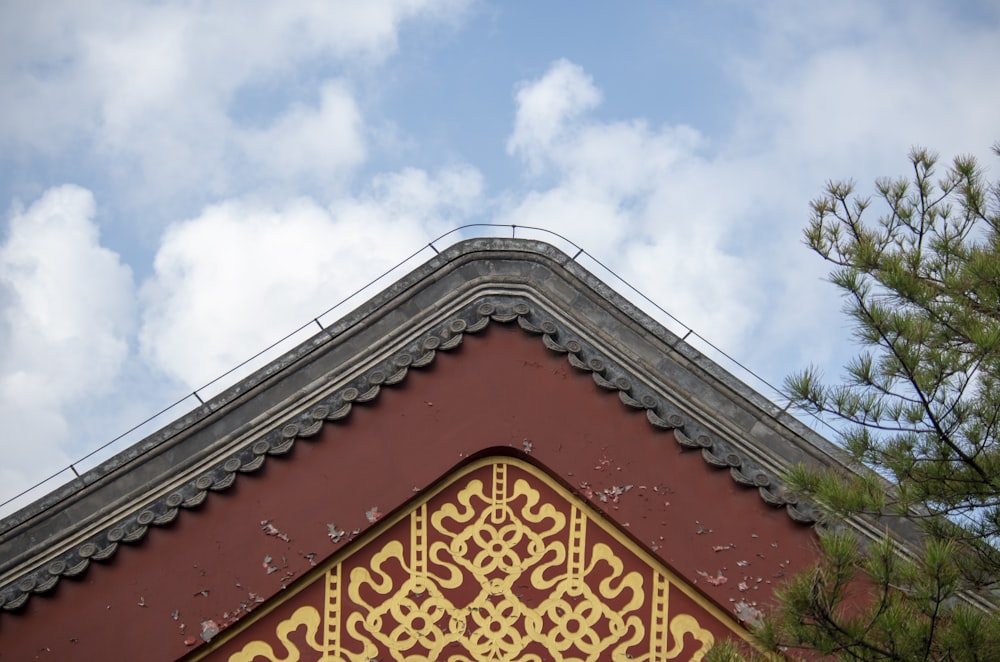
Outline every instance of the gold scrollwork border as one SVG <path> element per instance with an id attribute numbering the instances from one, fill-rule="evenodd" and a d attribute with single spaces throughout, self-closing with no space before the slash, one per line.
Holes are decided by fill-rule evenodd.
<path id="1" fill-rule="evenodd" d="M 274 660 L 298 660 L 297 650 L 288 642 L 289 633 L 305 625 L 308 645 L 325 660 L 369 659 L 363 653 L 349 653 L 341 648 L 342 629 L 347 628 L 356 641 L 366 642 L 365 651 L 374 651 L 377 645 L 366 636 L 367 625 L 357 613 L 342 624 L 339 603 L 349 589 L 353 603 L 362 599 L 355 586 L 340 576 L 345 561 L 405 518 L 411 518 L 411 546 L 405 560 L 402 545 L 391 540 L 377 556 L 381 563 L 392 557 L 410 569 L 406 591 L 421 593 L 434 583 L 427 575 L 426 544 L 428 520 L 433 518 L 436 530 L 448 516 L 467 522 L 475 513 L 461 513 L 452 503 L 437 512 L 428 513 L 427 504 L 445 490 L 485 467 L 492 467 L 493 484 L 477 486 L 482 501 L 489 503 L 481 514 L 484 522 L 503 523 L 504 511 L 516 488 L 507 484 L 507 467 L 515 467 L 549 488 L 568 505 L 564 512 L 546 511 L 554 520 L 563 519 L 552 528 L 567 528 L 570 540 L 563 564 L 567 570 L 560 590 L 584 591 L 584 556 L 608 562 L 621 575 L 620 562 L 604 544 L 586 550 L 583 538 L 588 523 L 598 526 L 614 541 L 645 564 L 651 571 L 636 579 L 637 572 L 604 580 L 618 582 L 618 593 L 628 588 L 647 592 L 652 610 L 644 638 L 650 642 L 649 653 L 631 659 L 648 662 L 676 659 L 687 633 L 702 643 L 696 661 L 712 646 L 713 636 L 690 614 L 669 614 L 670 591 L 680 591 L 712 618 L 738 637 L 750 641 L 747 633 L 733 618 L 674 573 L 659 560 L 540 466 L 513 456 L 490 455 L 462 465 L 391 516 L 385 517 L 347 548 L 331 556 L 294 585 L 187 659 L 196 660 L 208 658 L 233 638 L 253 627 L 255 623 L 319 580 L 325 582 L 323 614 L 314 607 L 300 606 L 290 617 L 282 621 L 272 635 L 290 654 L 279 658 L 265 641 L 252 641 L 229 660 L 252 659 L 257 655 Z M 562 645 L 559 640 L 541 632 L 537 613 L 525 615 L 520 624 L 529 630 L 528 635 L 550 646 Z M 479 644 L 479 652 L 491 659 L 503 659 L 497 637 Z M 620 621 L 611 627 L 622 635 L 631 630 L 629 645 L 637 643 L 635 622 Z M 442 642 L 464 634 L 464 623 L 453 623 L 449 632 L 437 632 Z M 566 604 L 541 605 L 535 612 L 564 613 Z M 368 569 L 356 568 L 353 580 L 373 582 Z M 368 605 L 368 611 L 379 623 L 387 608 Z M 521 607 L 506 599 L 502 606 L 508 618 Z M 431 608 L 456 610 L 456 606 L 443 603 L 439 595 Z M 606 643 L 590 647 L 599 653 L 608 649 Z M 668 630 L 676 644 L 668 649 Z M 585 604 L 599 603 L 599 598 L 592 596 Z M 534 514 L 540 520 L 545 517 L 539 512 Z M 493 619 L 503 616 L 494 611 Z M 595 617 L 584 613 L 583 619 Z"/>

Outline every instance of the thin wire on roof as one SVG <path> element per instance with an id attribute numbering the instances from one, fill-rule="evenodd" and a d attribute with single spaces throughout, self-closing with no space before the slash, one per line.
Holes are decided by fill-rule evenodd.
<path id="1" fill-rule="evenodd" d="M 561 234 L 544 228 L 512 224 L 474 223 L 456 227 L 432 240 L 307 322 L 210 381 L 175 401 L 103 444 L 95 448 L 75 461 L 0 503 L 0 509 L 22 498 L 69 471 L 76 477 L 81 476 L 78 466 L 194 397 L 200 405 L 206 403 L 201 393 L 210 389 L 314 325 L 324 332 L 329 329 L 319 320 L 337 310 L 356 297 L 376 285 L 429 248 L 436 254 L 442 252 L 434 245 L 449 237 L 475 229 L 499 228 L 510 229 L 512 238 L 518 238 L 518 231 L 528 231 L 554 237 L 572 247 L 575 252 L 569 259 L 578 263 L 581 256 L 585 256 L 615 279 L 627 290 L 684 329 L 683 340 L 694 337 L 768 390 L 772 401 L 785 399 L 781 390 L 676 317 L 582 247 Z M 813 415 L 814 420 L 832 431 L 837 430 L 826 421 Z M 470 238 L 489 235 L 484 233 L 461 237 Z M 174 434 L 184 431 L 179 429 Z"/>

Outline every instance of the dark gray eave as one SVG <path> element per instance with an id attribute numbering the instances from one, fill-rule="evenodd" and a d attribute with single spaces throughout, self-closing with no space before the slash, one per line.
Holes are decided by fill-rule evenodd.
<path id="1" fill-rule="evenodd" d="M 680 444 L 700 449 L 707 463 L 728 469 L 736 482 L 756 488 L 763 499 L 802 523 L 814 521 L 812 508 L 786 500 L 775 476 L 790 464 L 801 461 L 829 465 L 842 462 L 836 448 L 647 316 L 563 253 L 539 241 L 494 238 L 469 240 L 452 246 L 316 336 L 200 407 L 68 484 L 0 522 L 0 608 L 19 609 L 33 594 L 50 590 L 61 577 L 83 573 L 91 561 L 108 559 L 122 542 L 141 541 L 150 526 L 164 525 L 232 484 L 239 474 L 258 470 L 269 456 L 288 452 L 297 439 L 317 433 L 322 423 L 346 417 L 354 404 L 377 399 L 380 390 L 404 380 L 408 371 L 431 364 L 436 353 L 457 347 L 465 336 L 493 323 L 517 324 L 577 368 L 590 373 L 598 386 L 617 392 L 624 406 L 645 410 L 651 425 L 674 430 Z"/>

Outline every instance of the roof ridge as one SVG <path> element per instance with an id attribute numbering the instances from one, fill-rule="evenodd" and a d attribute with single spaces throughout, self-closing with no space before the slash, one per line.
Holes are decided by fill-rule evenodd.
<path id="1" fill-rule="evenodd" d="M 430 367 L 439 351 L 455 350 L 467 335 L 481 332 L 491 323 L 514 324 L 525 332 L 539 337 L 548 350 L 565 355 L 568 363 L 576 369 L 590 374 L 596 386 L 616 393 L 624 406 L 644 411 L 650 426 L 672 432 L 677 443 L 686 449 L 698 450 L 709 465 L 728 470 L 735 483 L 755 489 L 768 505 L 783 507 L 793 520 L 808 524 L 817 520 L 813 506 L 787 499 L 774 473 L 709 431 L 706 426 L 671 406 L 650 386 L 539 311 L 521 295 L 492 294 L 475 300 L 394 355 L 379 362 L 332 395 L 307 406 L 253 441 L 217 460 L 193 478 L 145 503 L 131 505 L 130 512 L 98 531 L 33 563 L 26 562 L 9 574 L 0 592 L 0 607 L 11 611 L 24 605 L 32 594 L 49 592 L 61 578 L 82 574 L 93 560 L 102 561 L 112 558 L 121 543 L 137 543 L 143 539 L 151 526 L 164 526 L 176 520 L 182 510 L 198 507 L 211 493 L 230 489 L 239 474 L 255 472 L 263 466 L 268 456 L 288 454 L 297 440 L 316 436 L 324 422 L 346 421 L 354 405 L 375 402 L 383 388 L 403 383 L 410 369 Z"/>

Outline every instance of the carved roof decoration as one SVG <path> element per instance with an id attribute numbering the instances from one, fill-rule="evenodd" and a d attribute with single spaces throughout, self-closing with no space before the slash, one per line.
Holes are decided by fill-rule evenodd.
<path id="1" fill-rule="evenodd" d="M 276 599 L 270 611 L 260 610 L 216 638 L 189 659 L 288 660 L 300 651 L 312 651 L 337 660 L 408 659 L 413 660 L 550 659 L 555 661 L 589 659 L 701 660 L 718 635 L 750 640 L 745 629 L 624 534 L 587 501 L 574 494 L 541 467 L 511 455 L 485 455 L 458 468 L 417 499 L 364 534 L 363 543 L 342 550 L 314 568 L 305 579 Z"/>
<path id="2" fill-rule="evenodd" d="M 459 348 L 466 334 L 477 334 L 491 324 L 516 325 L 579 370 L 590 374 L 596 386 L 616 393 L 624 407 L 644 411 L 651 427 L 672 431 L 677 443 L 701 454 L 707 464 L 729 472 L 735 483 L 754 489 L 767 504 L 783 508 L 795 522 L 812 523 L 818 514 L 811 505 L 788 500 L 775 474 L 794 461 L 838 462 L 836 449 L 636 308 L 563 253 L 544 243 L 511 239 L 479 239 L 462 242 L 446 250 L 354 312 L 196 410 L 43 499 L 0 522 L 0 608 L 18 610 L 35 594 L 51 590 L 63 578 L 82 574 L 92 561 L 110 560 L 122 543 L 138 543 L 151 528 L 162 526 L 234 484 L 240 474 L 258 471 L 270 457 L 287 454 L 300 439 L 308 444 L 324 424 L 346 421 L 354 407 L 377 401 L 382 390 L 403 383 L 410 371 L 430 367 L 438 354 Z"/>

